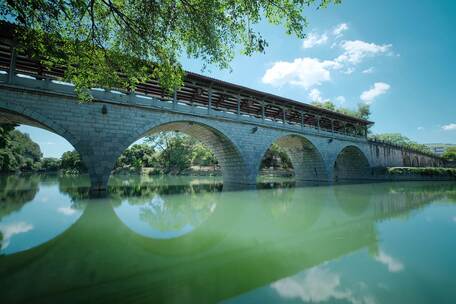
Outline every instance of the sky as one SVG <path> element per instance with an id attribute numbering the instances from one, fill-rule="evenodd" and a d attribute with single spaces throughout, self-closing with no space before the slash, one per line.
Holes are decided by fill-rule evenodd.
<path id="1" fill-rule="evenodd" d="M 270 44 L 264 54 L 255 54 L 251 57 L 237 55 L 231 65 L 231 71 L 210 67 L 203 72 L 201 61 L 184 58 L 182 63 L 185 69 L 248 87 L 305 102 L 330 100 L 339 106 L 355 109 L 359 103 L 368 103 L 371 107 L 371 120 L 375 122 L 372 133 L 400 133 L 420 143 L 456 143 L 456 59 L 456 1 L 407 0 L 393 1 L 342 0 L 342 4 L 319 10 L 311 7 L 302 13 L 310 20 L 305 40 L 287 35 L 282 27 L 270 25 L 263 21 L 257 28 Z M 49 132 L 21 125 L 20 130 L 27 132 L 40 146 L 45 156 L 59 157 L 64 151 L 72 150 L 71 145 L 62 138 Z"/>

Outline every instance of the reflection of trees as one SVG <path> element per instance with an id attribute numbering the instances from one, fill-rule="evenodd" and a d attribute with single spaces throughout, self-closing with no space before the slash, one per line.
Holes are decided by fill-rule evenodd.
<path id="1" fill-rule="evenodd" d="M 33 200 L 38 190 L 39 177 L 31 175 L 24 176 L 10 175 L 0 175 L 0 222 L 5 217 L 14 212 L 18 211 L 27 203 Z M 0 230 L 0 247 L 2 246 L 3 238 L 3 234 Z"/>
<path id="2" fill-rule="evenodd" d="M 185 228 L 190 229 L 200 225 L 202 223 L 209 217 L 216 207 L 215 196 L 207 193 L 198 193 L 198 195 L 180 196 L 170 196 L 163 198 L 157 194 L 149 201 L 145 203 L 143 207 L 140 208 L 140 219 L 148 224 L 152 227 L 162 231 L 179 231 Z"/>
<path id="3" fill-rule="evenodd" d="M 222 184 L 219 182 L 213 182 L 199 183 L 200 179 L 194 182 L 188 179 L 156 179 L 142 178 L 138 176 L 128 176 L 130 177 L 118 178 L 113 179 L 109 188 L 109 192 L 114 204 L 118 206 L 126 198 L 130 205 L 141 205 L 140 212 L 140 219 L 148 224 L 152 227 L 162 231 L 177 231 L 186 227 L 189 228 L 199 225 L 208 217 L 215 207 L 214 197 L 211 193 L 222 191 Z"/>
<path id="4" fill-rule="evenodd" d="M 12 213 L 19 210 L 27 203 L 34 199 L 35 196 L 38 191 L 39 176 L 35 175 L 6 175 L 0 175 L 0 220 L 4 217 Z"/>
<path id="5" fill-rule="evenodd" d="M 79 210 L 83 210 L 85 207 L 85 202 L 88 197 L 89 199 L 89 189 L 90 189 L 88 177 L 84 175 L 80 176 L 64 175 L 62 176 L 58 176 L 58 184 L 60 193 L 67 194 L 70 198 L 72 203 L 71 208 Z"/>

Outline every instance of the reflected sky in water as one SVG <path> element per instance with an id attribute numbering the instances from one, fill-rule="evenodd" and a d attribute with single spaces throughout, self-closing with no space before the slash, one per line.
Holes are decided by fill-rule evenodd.
<path id="1" fill-rule="evenodd" d="M 117 303 L 347 303 L 456 303 L 456 291 L 452 270 L 456 268 L 456 184 L 449 182 L 413 182 L 323 186 L 294 187 L 289 183 L 274 183 L 270 181 L 254 190 L 223 191 L 220 178 L 190 178 L 112 177 L 108 198 L 89 199 L 87 177 L 30 176 L 8 176 L 0 178 L 0 223 L 1 241 L 0 270 L 0 292 L 7 303 L 78 303 L 87 301 Z"/>
<path id="2" fill-rule="evenodd" d="M 4 186 L 0 193 L 0 231 L 2 236 L 0 254 L 9 254 L 29 249 L 47 241 L 52 239 L 72 225 L 81 215 L 83 210 L 83 206 L 74 203 L 70 196 L 61 193 L 56 180 L 52 178 L 50 183 L 40 179 L 40 176 L 25 176 L 21 177 L 12 175 L 7 177 L 0 177 L 2 181 L 0 184 Z"/>

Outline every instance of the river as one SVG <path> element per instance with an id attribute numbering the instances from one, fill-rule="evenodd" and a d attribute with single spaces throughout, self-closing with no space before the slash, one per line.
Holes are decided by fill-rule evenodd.
<path id="1" fill-rule="evenodd" d="M 145 176 L 111 177 L 108 197 L 91 199 L 88 194 L 89 181 L 87 176 L 12 175 L 0 177 L 0 298 L 2 303 L 296 303 L 456 303 L 456 282 L 454 275 L 456 264 L 456 182 L 407 182 L 295 187 L 290 180 L 268 180 L 258 185 L 256 190 L 227 191 L 218 177 L 149 177 Z"/>

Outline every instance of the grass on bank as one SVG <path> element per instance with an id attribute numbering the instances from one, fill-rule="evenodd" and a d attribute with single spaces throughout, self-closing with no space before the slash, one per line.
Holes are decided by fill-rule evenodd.
<path id="1" fill-rule="evenodd" d="M 391 168 L 387 168 L 387 173 L 391 175 L 412 175 L 433 176 L 447 176 L 456 177 L 456 168 L 452 168 L 430 167 L 389 167 Z"/>

